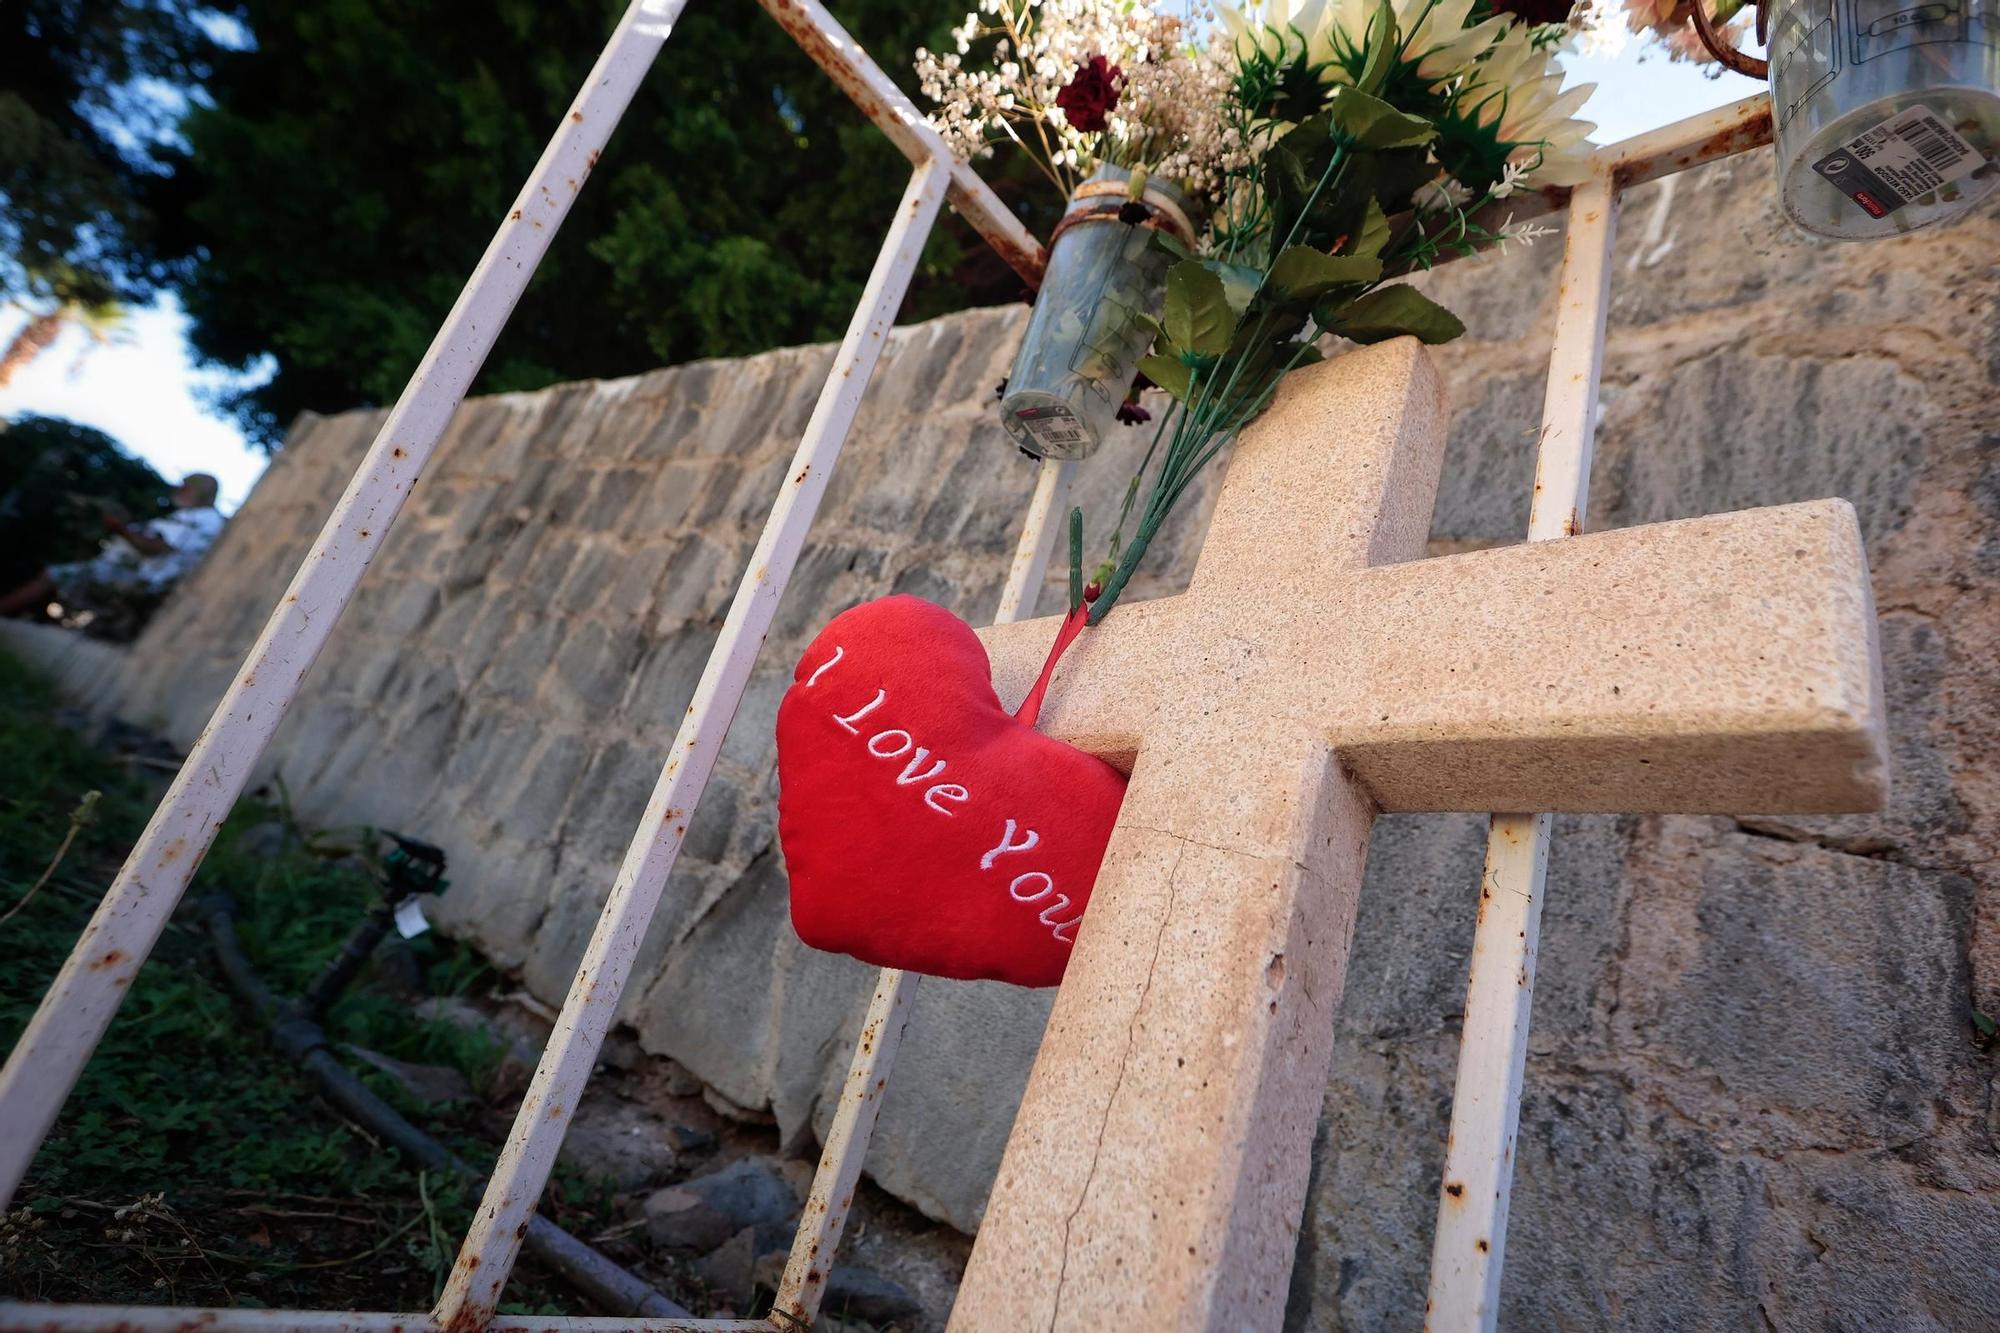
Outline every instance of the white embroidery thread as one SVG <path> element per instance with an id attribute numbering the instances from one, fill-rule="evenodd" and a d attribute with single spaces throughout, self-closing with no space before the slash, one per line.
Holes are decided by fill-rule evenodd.
<path id="1" fill-rule="evenodd" d="M 1014 900 L 1025 903 L 1035 902 L 1049 895 L 1053 888 L 1053 879 L 1046 872 L 1030 871 L 1016 877 L 1009 886 L 1009 893 Z M 1023 881 L 1038 879 L 1043 883 L 1041 889 L 1034 894 L 1024 895 L 1019 890 Z M 1064 895 L 1057 895 L 1066 906 L 1068 900 Z"/>
<path id="2" fill-rule="evenodd" d="M 909 732 L 898 729 L 889 729 L 875 734 L 867 743 L 868 752 L 876 757 L 888 759 L 898 757 L 910 750 L 914 740 Z M 886 750 L 877 748 L 878 743 L 889 737 L 901 737 L 900 743 L 895 748 Z"/>
<path id="3" fill-rule="evenodd" d="M 817 683 L 818 679 L 836 664 L 841 661 L 844 656 L 844 646 L 837 644 L 834 655 L 811 673 L 805 683 L 806 687 L 810 688 Z"/>
<path id="4" fill-rule="evenodd" d="M 860 735 L 859 729 L 852 724 L 871 713 L 886 700 L 886 689 L 878 689 L 874 699 L 857 711 L 844 717 L 836 715 L 833 720 L 844 729 L 855 735 Z"/>
<path id="5" fill-rule="evenodd" d="M 970 794 L 966 788 L 955 784 L 938 784 L 926 790 L 923 800 L 925 804 L 935 811 L 947 817 L 952 817 L 951 812 L 943 809 L 939 801 L 950 800 L 963 805 L 969 798 Z"/>
<path id="6" fill-rule="evenodd" d="M 1012 842 L 1017 826 L 1015 820 L 1010 818 L 1005 821 L 1005 827 L 1000 844 L 983 856 L 980 863 L 981 871 L 991 869 L 994 862 L 1002 853 L 1031 850 L 1037 846 L 1040 840 L 1037 832 L 1031 829 L 1026 830 L 1025 840 L 1018 843 Z"/>
<path id="7" fill-rule="evenodd" d="M 930 756 L 930 752 L 926 747 L 918 746 L 913 757 L 896 780 L 897 785 L 913 785 L 926 782 L 942 773 L 948 764 L 942 759 L 937 760 L 928 771 L 919 774 L 915 771 Z"/>

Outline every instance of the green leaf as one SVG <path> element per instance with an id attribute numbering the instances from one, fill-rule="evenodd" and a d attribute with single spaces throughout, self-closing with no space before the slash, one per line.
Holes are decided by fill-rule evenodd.
<path id="1" fill-rule="evenodd" d="M 1081 603 L 1084 585 L 1082 575 L 1083 516 L 1080 507 L 1072 507 L 1069 520 L 1069 610 L 1073 613 Z"/>
<path id="2" fill-rule="evenodd" d="M 1322 113 L 1303 121 L 1282 135 L 1269 149 L 1264 162 L 1263 185 L 1271 217 L 1271 235 L 1278 244 L 1292 236 L 1319 179 L 1326 172 L 1336 150 L 1330 114 Z"/>
<path id="3" fill-rule="evenodd" d="M 1398 110 L 1388 103 L 1359 90 L 1350 89 L 1341 93 L 1332 103 L 1331 110 L 1334 126 L 1341 134 L 1360 146 L 1373 149 L 1408 148 L 1428 143 L 1437 131 L 1430 121 Z"/>
<path id="4" fill-rule="evenodd" d="M 1381 263 L 1376 257 L 1355 255 L 1336 257 L 1307 246 L 1292 246 L 1281 252 L 1273 263 L 1266 281 L 1266 290 L 1283 302 L 1301 301 L 1310 302 L 1341 286 L 1369 284 L 1381 277 Z"/>
<path id="5" fill-rule="evenodd" d="M 1207 356 L 1219 355 L 1228 348 L 1236 320 L 1221 278 L 1198 262 L 1181 262 L 1168 271 L 1164 322 L 1168 337 L 1185 351 Z"/>
<path id="6" fill-rule="evenodd" d="M 1370 19 L 1364 39 L 1367 46 L 1367 54 L 1361 74 L 1355 84 L 1363 93 L 1372 95 L 1380 91 L 1400 57 L 1401 41 L 1390 0 L 1378 0 L 1375 14 Z"/>
<path id="7" fill-rule="evenodd" d="M 1184 405 L 1188 404 L 1193 371 L 1175 355 L 1154 353 L 1141 358 L 1137 368 L 1173 398 Z"/>
<path id="8" fill-rule="evenodd" d="M 1982 1012 L 1976 1010 L 1971 1013 L 1972 1022 L 1979 1032 L 1986 1037 L 1991 1038 L 2000 1033 L 2000 1024 L 1996 1024 L 1994 1019 Z"/>
<path id="9" fill-rule="evenodd" d="M 1153 230 L 1150 236 L 1150 244 L 1179 260 L 1195 260 L 1199 257 L 1190 247 L 1177 236 L 1165 230 Z"/>
<path id="10" fill-rule="evenodd" d="M 1371 344 L 1406 335 L 1414 335 L 1427 344 L 1443 344 L 1463 334 L 1464 326 L 1456 316 L 1405 283 L 1377 289 L 1351 301 L 1327 304 L 1316 316 L 1322 327 L 1362 344 Z"/>
<path id="11" fill-rule="evenodd" d="M 1383 209 L 1372 196 L 1367 202 L 1358 232 L 1350 238 L 1347 248 L 1348 253 L 1357 256 L 1378 256 L 1390 238 L 1390 227 Z"/>
<path id="12" fill-rule="evenodd" d="M 1239 318 L 1248 307 L 1258 291 L 1263 279 L 1262 273 L 1256 268 L 1215 259 L 1205 259 L 1200 263 L 1222 281 L 1226 301 Z"/>

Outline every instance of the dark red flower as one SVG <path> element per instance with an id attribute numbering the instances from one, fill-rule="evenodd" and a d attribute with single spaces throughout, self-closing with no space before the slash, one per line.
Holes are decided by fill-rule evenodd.
<path id="1" fill-rule="evenodd" d="M 1509 14 L 1521 21 L 1533 25 L 1541 25 L 1567 22 L 1573 7 L 1572 0 L 1490 0 L 1490 7 L 1496 13 Z"/>
<path id="2" fill-rule="evenodd" d="M 1136 425 L 1151 420 L 1151 412 L 1141 405 L 1141 395 L 1147 389 L 1157 386 L 1142 372 L 1135 376 L 1135 381 L 1124 400 L 1115 413 L 1116 420 L 1127 425 Z"/>
<path id="3" fill-rule="evenodd" d="M 1073 78 L 1056 96 L 1056 102 L 1071 127 L 1081 132 L 1097 132 L 1106 129 L 1106 116 L 1117 105 L 1122 87 L 1122 68 L 1110 64 L 1105 56 L 1097 55 L 1079 66 Z"/>

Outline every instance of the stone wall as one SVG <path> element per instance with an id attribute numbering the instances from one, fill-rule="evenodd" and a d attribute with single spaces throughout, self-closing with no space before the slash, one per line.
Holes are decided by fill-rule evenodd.
<path id="1" fill-rule="evenodd" d="M 1589 526 L 1602 528 L 1836 494 L 1856 503 L 1872 549 L 1897 767 L 1893 804 L 1883 815 L 1832 819 L 1564 818 L 1554 853 L 1502 1300 L 1512 1328 L 1979 1328 L 2000 1308 L 2000 1107 L 1970 1013 L 2000 1008 L 2000 441 L 1993 407 L 2000 370 L 2000 211 L 1950 230 L 1872 246 L 1832 247 L 1782 230 L 1762 153 L 1633 192 L 1624 213 Z M 832 355 L 822 346 L 467 404 L 271 752 L 270 764 L 314 819 L 379 822 L 444 843 L 455 866 L 443 918 L 550 1001 L 562 995 Z M 1007 447 L 989 411 L 1022 317 L 1014 309 L 966 313 L 895 333 L 643 954 L 623 1011 L 650 1049 L 676 1056 L 733 1102 L 771 1110 L 795 1143 L 825 1126 L 871 978 L 867 968 L 805 951 L 790 935 L 772 820 L 771 720 L 792 661 L 815 627 L 844 605 L 891 590 L 923 593 L 976 620 L 991 613 L 1033 470 Z M 1306 1329 L 1415 1328 L 1420 1320 L 1484 833 L 1478 816 L 1398 816 L 1377 825 L 1294 1284 L 1291 1323 Z M 380 418 L 305 418 L 212 558 L 157 622 L 100 703 L 191 740 Z M 976 1222 L 1047 1010 L 1047 997 L 984 984 L 925 983 L 868 1166 L 884 1186 L 962 1228 Z M 1524 530 L 1559 240 L 1432 278 L 1474 333 L 1438 356 L 1458 408 L 1432 538 L 1438 552 L 1515 541 Z M 1144 596 L 1184 583 L 1206 511 L 1198 502 L 1159 545 Z M 1084 471 L 1081 499 L 1101 527 L 1141 442 L 1134 431 Z"/>

